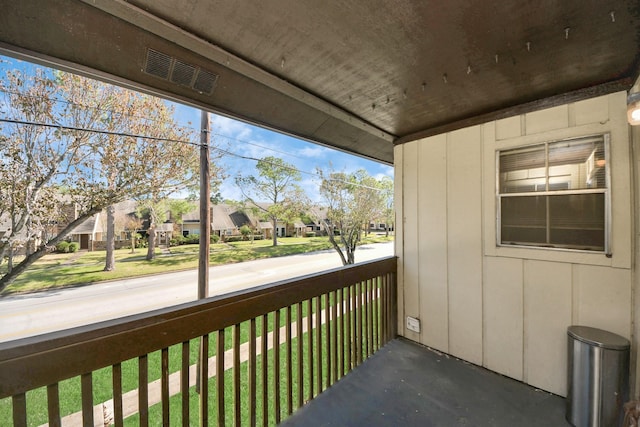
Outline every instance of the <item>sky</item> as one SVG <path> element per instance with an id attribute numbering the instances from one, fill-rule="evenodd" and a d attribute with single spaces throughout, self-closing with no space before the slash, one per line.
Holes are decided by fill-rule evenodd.
<path id="1" fill-rule="evenodd" d="M 223 199 L 241 200 L 241 193 L 235 182 L 235 177 L 244 174 L 256 174 L 255 160 L 242 159 L 234 155 L 258 159 L 268 156 L 278 157 L 297 168 L 301 173 L 302 180 L 298 183 L 313 201 L 320 202 L 318 194 L 319 181 L 316 174 L 317 168 L 350 173 L 363 168 L 370 175 L 378 179 L 387 176 L 393 178 L 393 167 L 276 132 L 226 117 L 210 113 L 211 146 L 220 148 L 232 154 L 226 154 L 219 160 L 226 171 L 227 177 L 219 190 Z M 174 102 L 175 108 L 175 117 L 181 126 L 187 126 L 197 130 L 199 135 L 201 110 Z M 5 70 L 18 69 L 33 73 L 34 65 L 8 57 L 0 56 L 0 72 L 3 76 Z"/>
<path id="2" fill-rule="evenodd" d="M 318 188 L 320 183 L 316 174 L 317 167 L 325 170 L 332 169 L 336 171 L 353 172 L 364 168 L 370 175 L 378 179 L 387 176 L 393 178 L 393 167 L 343 152 L 239 121 L 211 113 L 210 117 L 211 145 L 241 156 L 259 159 L 268 156 L 278 157 L 297 168 L 301 173 L 302 180 L 298 183 L 312 200 L 317 201 Z M 231 155 L 226 155 L 220 160 L 226 169 L 229 176 L 222 185 L 221 194 L 224 199 L 241 200 L 241 193 L 235 183 L 235 177 L 239 175 L 256 174 L 255 169 L 256 161 L 238 158 Z M 184 106 L 176 106 L 179 120 L 184 123 L 190 120 L 192 128 L 194 123 L 200 124 L 200 110 Z"/>

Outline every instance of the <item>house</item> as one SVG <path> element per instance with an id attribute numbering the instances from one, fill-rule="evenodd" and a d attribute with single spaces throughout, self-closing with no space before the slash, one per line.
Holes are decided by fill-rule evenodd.
<path id="1" fill-rule="evenodd" d="M 346 268 L 229 296 L 199 301 L 152 314 L 23 343 L 0 346 L 0 382 L 14 402 L 14 423 L 26 420 L 26 391 L 47 384 L 55 397 L 59 380 L 81 374 L 86 397 L 91 395 L 91 371 L 132 358 L 146 361 L 146 354 L 214 333 L 224 343 L 225 329 L 249 321 L 255 339 L 255 320 L 267 314 L 277 320 L 324 305 L 323 316 L 305 317 L 306 339 L 283 343 L 279 338 L 303 333 L 301 320 L 273 331 L 271 357 L 289 357 L 304 340 L 313 368 L 310 394 L 294 393 L 267 408 L 276 422 L 321 392 L 325 401 L 343 410 L 345 424 L 392 423 L 376 412 L 376 402 L 402 398 L 402 393 L 375 394 L 374 389 L 361 389 L 339 402 L 331 402 L 332 384 L 349 384 L 354 365 L 380 385 L 400 375 L 401 361 L 385 376 L 366 370 L 364 358 L 397 336 L 553 394 L 561 400 L 568 395 L 567 328 L 571 325 L 590 326 L 615 333 L 630 341 L 630 369 L 621 376 L 630 383 L 630 396 L 618 392 L 619 400 L 640 399 L 640 273 L 640 206 L 640 128 L 634 108 L 639 107 L 640 17 L 637 0 L 518 2 L 452 0 L 443 4 L 423 1 L 375 2 L 360 0 L 338 4 L 285 2 L 266 8 L 244 0 L 227 4 L 203 0 L 100 2 L 62 0 L 47 6 L 36 0 L 22 0 L 6 8 L 0 40 L 4 50 L 19 57 L 43 61 L 187 101 L 191 104 L 395 166 L 395 258 Z M 256 406 L 256 383 L 257 340 L 249 340 L 249 411 Z M 298 371 L 288 362 L 282 372 L 289 392 Z M 218 419 L 235 417 L 239 425 L 241 410 L 227 415 L 219 397 Z M 419 423 L 430 416 L 417 412 L 398 414 Z M 503 425 L 514 425 L 527 408 L 521 407 Z M 83 414 L 90 423 L 92 402 L 87 397 Z M 442 425 L 466 422 L 452 405 L 453 421 Z M 373 321 L 376 304 L 365 305 L 380 294 L 380 310 Z M 98 341 L 106 348 L 118 347 L 118 354 L 101 351 Z M 169 381 L 165 379 L 163 402 L 168 402 Z M 539 425 L 563 425 L 562 417 Z M 275 380 L 273 396 L 286 387 Z M 93 353 L 73 359 L 76 349 Z M 329 418 L 335 411 L 326 410 L 315 412 Z M 271 378 L 281 378 L 275 362 Z M 217 363 L 219 379 L 227 365 Z M 205 408 L 210 394 L 199 395 Z M 452 397 L 441 395 L 444 408 Z"/>
<path id="2" fill-rule="evenodd" d="M 83 221 L 68 234 L 68 239 L 78 242 L 81 249 L 92 251 L 99 250 L 104 250 L 106 247 L 106 234 L 107 230 L 106 220 L 107 216 L 106 211 L 102 211 Z M 115 204 L 115 248 L 117 249 L 131 245 L 131 234 L 132 230 L 129 229 L 131 223 L 131 219 L 138 220 L 138 202 L 132 200 L 128 200 Z M 168 245 L 174 233 L 174 224 L 168 221 L 164 223 L 156 225 L 156 232 L 157 234 L 156 245 Z M 141 234 L 142 236 L 146 236 L 149 228 L 149 218 L 139 218 L 141 227 L 134 231 Z M 68 206 L 66 210 L 74 213 L 72 218 L 76 217 L 77 213 Z M 59 229 L 63 224 L 59 224 Z"/>

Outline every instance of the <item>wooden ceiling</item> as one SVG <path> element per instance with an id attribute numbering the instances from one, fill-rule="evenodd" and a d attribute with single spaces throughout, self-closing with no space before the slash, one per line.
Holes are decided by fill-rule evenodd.
<path id="1" fill-rule="evenodd" d="M 393 143 L 400 143 L 478 123 L 620 90 L 628 90 L 638 77 L 640 58 L 640 2 L 636 0 L 552 0 L 520 1 L 488 0 L 339 0 L 328 2 L 305 0 L 19 0 L 0 0 L 0 48 L 2 52 L 130 86 L 386 163 L 393 163 Z"/>

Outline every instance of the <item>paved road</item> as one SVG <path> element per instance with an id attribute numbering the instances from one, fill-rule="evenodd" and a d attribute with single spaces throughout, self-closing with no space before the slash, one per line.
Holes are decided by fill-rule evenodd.
<path id="1" fill-rule="evenodd" d="M 0 297 L 0 342 L 21 338 L 92 323 L 191 301 L 197 299 L 197 270 L 187 271 L 107 282 L 76 288 L 49 291 L 26 295 Z M 333 250 L 314 253 L 266 259 L 214 267 L 210 269 L 210 295 L 220 295 L 237 290 L 334 268 L 341 266 L 339 256 Z M 393 242 L 361 246 L 356 253 L 356 262 L 393 255 Z"/>

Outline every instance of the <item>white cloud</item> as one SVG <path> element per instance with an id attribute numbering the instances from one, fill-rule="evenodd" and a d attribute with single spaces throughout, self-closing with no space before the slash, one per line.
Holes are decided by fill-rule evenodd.
<path id="1" fill-rule="evenodd" d="M 296 155 L 303 157 L 307 157 L 316 159 L 319 158 L 324 158 L 333 151 L 325 147 L 309 145 L 300 149 L 296 151 Z"/>

